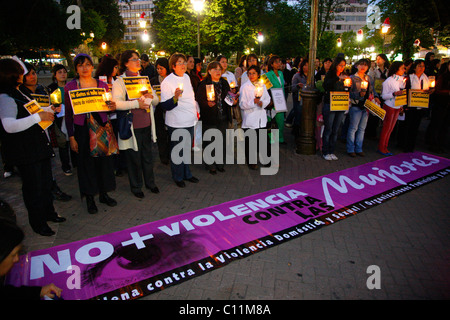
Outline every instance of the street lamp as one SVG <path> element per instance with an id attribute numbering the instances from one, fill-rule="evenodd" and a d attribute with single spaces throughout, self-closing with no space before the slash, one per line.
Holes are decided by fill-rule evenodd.
<path id="1" fill-rule="evenodd" d="M 198 58 L 202 59 L 201 58 L 200 41 L 200 13 L 204 8 L 204 6 L 205 0 L 191 0 L 191 4 L 193 5 L 194 11 L 198 12 L 197 13 L 197 36 L 198 54 Z"/>
<path id="2" fill-rule="evenodd" d="M 262 33 L 263 32 L 258 32 L 258 41 L 260 45 L 260 55 L 261 57 L 262 45 L 263 40 L 264 42 L 264 37 Z"/>
<path id="3" fill-rule="evenodd" d="M 390 21 L 387 17 L 382 25 L 381 31 L 384 37 L 383 38 L 383 52 L 384 54 L 385 46 L 385 42 L 386 34 L 388 31 L 390 27 Z"/>
<path id="4" fill-rule="evenodd" d="M 144 30 L 143 34 L 142 35 L 142 39 L 144 42 L 148 42 L 149 40 L 149 36 L 147 32 L 147 30 Z"/>
<path id="5" fill-rule="evenodd" d="M 337 41 L 337 46 L 340 47 L 342 46 L 342 42 L 341 38 L 338 38 Z"/>
<path id="6" fill-rule="evenodd" d="M 359 42 L 361 42 L 363 39 L 363 30 L 361 29 L 360 28 L 357 32 L 356 40 Z"/>
<path id="7" fill-rule="evenodd" d="M 107 43 L 105 42 L 103 42 L 101 46 L 102 49 L 105 50 L 106 50 L 107 46 Z"/>

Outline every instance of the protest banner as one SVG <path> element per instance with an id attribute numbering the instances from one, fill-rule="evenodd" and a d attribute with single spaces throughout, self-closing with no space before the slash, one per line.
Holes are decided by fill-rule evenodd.
<path id="1" fill-rule="evenodd" d="M 369 100 L 366 100 L 364 106 L 367 110 L 375 116 L 379 117 L 382 120 L 384 120 L 386 113 L 386 111 L 377 104 Z"/>
<path id="2" fill-rule="evenodd" d="M 330 94 L 330 111 L 345 111 L 349 109 L 349 92 L 337 91 L 331 91 Z"/>
<path id="3" fill-rule="evenodd" d="M 69 91 L 69 95 L 74 115 L 95 112 L 109 112 L 110 110 L 103 99 L 103 95 L 105 92 L 105 88 L 87 88 L 85 89 L 81 89 L 73 90 Z"/>
<path id="4" fill-rule="evenodd" d="M 450 173 L 450 160 L 419 152 L 388 157 L 355 167 L 228 202 L 137 226 L 125 230 L 27 253 L 22 256 L 8 275 L 6 283 L 14 285 L 40 286 L 51 283 L 63 289 L 64 300 L 79 299 L 130 300 L 160 291 L 252 255 L 341 221 L 435 181 L 447 177 Z"/>
<path id="5" fill-rule="evenodd" d="M 24 106 L 30 114 L 34 114 L 36 113 L 43 112 L 43 110 L 39 104 L 36 100 L 33 100 L 24 105 Z M 46 129 L 51 125 L 54 123 L 51 121 L 41 121 L 38 123 L 41 128 L 45 130 Z"/>

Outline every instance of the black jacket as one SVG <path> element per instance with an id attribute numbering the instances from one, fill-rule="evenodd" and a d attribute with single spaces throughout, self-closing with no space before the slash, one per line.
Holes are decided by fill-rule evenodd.
<path id="1" fill-rule="evenodd" d="M 206 89 L 206 85 L 214 83 L 208 78 L 200 82 L 197 89 L 195 97 L 199 105 L 200 109 L 200 120 L 204 123 L 208 125 L 218 125 L 221 120 L 222 122 L 225 118 L 228 122 L 232 122 L 231 111 L 231 107 L 224 101 L 230 89 L 229 85 L 226 79 L 220 77 L 219 83 L 221 87 L 221 96 L 219 97 L 217 93 L 217 85 L 215 85 L 216 99 L 216 103 L 213 107 L 209 107 L 207 99 Z M 221 103 L 222 109 L 222 113 L 220 113 L 219 106 L 219 98 Z"/>

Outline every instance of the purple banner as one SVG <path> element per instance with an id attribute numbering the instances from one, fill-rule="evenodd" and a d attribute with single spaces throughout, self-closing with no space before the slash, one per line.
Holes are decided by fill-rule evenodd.
<path id="1" fill-rule="evenodd" d="M 52 282 L 63 289 L 63 299 L 135 299 L 161 290 L 200 275 L 238 259 L 243 258 L 339 221 L 436 180 L 444 177 L 450 173 L 450 160 L 417 152 L 390 157 L 345 170 L 218 205 L 153 222 L 117 232 L 29 253 L 21 258 L 8 277 L 8 283 L 15 285 L 44 285 Z"/>

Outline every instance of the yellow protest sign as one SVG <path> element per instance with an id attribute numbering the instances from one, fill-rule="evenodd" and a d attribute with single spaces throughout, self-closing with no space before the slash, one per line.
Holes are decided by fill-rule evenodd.
<path id="1" fill-rule="evenodd" d="M 32 98 L 34 98 L 41 108 L 42 107 L 48 107 L 50 104 L 50 100 L 48 95 L 35 94 L 31 94 Z"/>
<path id="2" fill-rule="evenodd" d="M 376 80 L 375 78 L 374 88 L 377 93 L 381 94 L 382 90 L 382 85 L 384 81 L 384 79 L 378 78 Z"/>
<path id="3" fill-rule="evenodd" d="M 265 85 L 267 90 L 268 90 L 273 87 L 273 85 L 269 79 L 266 74 L 264 74 L 260 76 L 260 81 L 262 81 Z"/>
<path id="4" fill-rule="evenodd" d="M 146 76 L 138 76 L 134 77 L 124 77 L 122 78 L 124 82 L 128 97 L 130 100 L 139 98 L 144 94 L 148 93 L 152 93 L 152 89 L 149 80 L 150 79 Z"/>
<path id="5" fill-rule="evenodd" d="M 394 102 L 395 107 L 400 107 L 404 105 L 407 105 L 407 91 L 405 88 L 404 90 L 400 90 L 402 91 L 401 95 L 396 96 L 395 99 L 395 104 Z"/>
<path id="6" fill-rule="evenodd" d="M 38 113 L 43 112 L 42 108 L 36 100 L 33 100 L 28 103 L 24 105 L 24 106 L 30 114 L 34 114 Z M 54 122 L 50 121 L 41 121 L 38 123 L 41 127 L 41 128 L 45 130 L 46 129 Z"/>
<path id="7" fill-rule="evenodd" d="M 74 115 L 76 115 L 93 112 L 109 112 L 110 110 L 106 104 L 103 99 L 103 95 L 105 92 L 105 88 L 88 88 L 84 89 L 73 90 L 69 91 L 69 95 L 71 102 Z"/>
<path id="8" fill-rule="evenodd" d="M 330 111 L 345 111 L 349 109 L 349 94 L 348 92 L 340 91 L 331 91 L 330 94 Z"/>
<path id="9" fill-rule="evenodd" d="M 379 117 L 382 120 L 384 120 L 386 113 L 386 111 L 380 107 L 380 106 L 373 102 L 369 100 L 366 100 L 364 107 L 371 113 L 375 116 Z"/>
<path id="10" fill-rule="evenodd" d="M 408 105 L 409 107 L 413 107 L 428 108 L 429 106 L 429 94 L 424 91 L 425 90 L 415 89 L 410 89 L 408 95 Z"/>
<path id="11" fill-rule="evenodd" d="M 161 98 L 161 86 L 159 85 L 154 85 L 152 88 L 155 93 L 158 97 L 160 100 Z"/>

